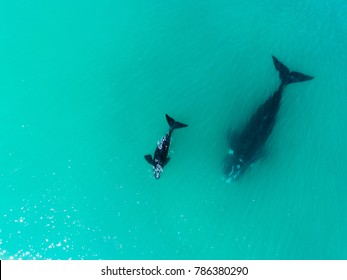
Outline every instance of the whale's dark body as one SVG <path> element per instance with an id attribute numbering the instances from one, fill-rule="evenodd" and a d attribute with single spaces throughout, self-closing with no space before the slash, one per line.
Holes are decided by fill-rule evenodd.
<path id="1" fill-rule="evenodd" d="M 183 127 L 187 127 L 188 125 L 177 122 L 166 114 L 166 118 L 170 128 L 169 132 L 158 141 L 156 149 L 154 154 L 154 158 L 149 154 L 145 156 L 146 161 L 153 166 L 153 172 L 155 179 L 159 179 L 165 165 L 167 164 L 170 159 L 168 156 L 171 139 L 171 136 L 174 129 L 183 128 Z"/>
<path id="2" fill-rule="evenodd" d="M 279 74 L 281 81 L 279 88 L 262 104 L 252 116 L 243 130 L 239 133 L 230 137 L 228 145 L 229 145 L 229 153 L 226 157 L 224 163 L 224 173 L 228 182 L 235 181 L 247 168 L 252 163 L 259 158 L 261 152 L 272 131 L 276 121 L 277 114 L 279 109 L 283 91 L 288 84 L 293 83 L 307 81 L 314 78 L 297 72 L 292 72 L 284 65 L 273 56 L 272 56 L 275 67 Z"/>

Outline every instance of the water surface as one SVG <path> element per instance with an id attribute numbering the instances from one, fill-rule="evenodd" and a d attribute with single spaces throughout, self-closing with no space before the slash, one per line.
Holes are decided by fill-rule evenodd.
<path id="1" fill-rule="evenodd" d="M 162 1 L 110 0 L 75 2 L 63 0 L 58 3 L 19 0 L 0 3 L 0 113 L 1 129 L 0 152 L 0 259 L 314 259 L 347 259 L 347 185 L 345 144 L 347 140 L 346 86 L 347 44 L 347 2 L 341 0 L 279 1 Z M 266 147 L 266 157 L 251 168 L 234 184 L 225 184 L 220 164 L 228 150 L 226 143 L 227 131 L 243 125 L 254 111 L 280 84 L 270 55 L 275 55 L 290 68 L 315 77 L 312 81 L 288 86 L 285 90 L 277 123 Z M 155 181 L 143 155 L 154 151 L 156 143 L 168 130 L 165 113 L 189 125 L 187 129 L 174 131 L 170 160 L 160 180 Z"/>

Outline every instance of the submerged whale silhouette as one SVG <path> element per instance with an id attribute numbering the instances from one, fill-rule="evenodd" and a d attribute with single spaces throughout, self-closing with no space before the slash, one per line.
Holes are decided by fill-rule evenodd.
<path id="1" fill-rule="evenodd" d="M 229 137 L 228 143 L 229 147 L 229 154 L 226 156 L 223 167 L 227 182 L 235 181 L 251 164 L 259 158 L 262 150 L 275 125 L 276 118 L 280 105 L 283 90 L 288 84 L 306 81 L 313 79 L 313 77 L 293 71 L 291 71 L 274 56 L 272 56 L 275 68 L 279 73 L 281 83 L 279 87 L 256 111 L 249 120 L 247 124 L 241 132 Z"/>
<path id="2" fill-rule="evenodd" d="M 164 167 L 168 162 L 170 159 L 168 156 L 169 149 L 171 140 L 171 136 L 174 129 L 183 128 L 189 126 L 176 121 L 174 119 L 170 117 L 166 114 L 166 118 L 170 128 L 169 132 L 164 136 L 161 139 L 158 143 L 154 154 L 154 160 L 150 154 L 144 156 L 147 162 L 153 166 L 153 171 L 154 177 L 155 179 L 159 179 Z"/>

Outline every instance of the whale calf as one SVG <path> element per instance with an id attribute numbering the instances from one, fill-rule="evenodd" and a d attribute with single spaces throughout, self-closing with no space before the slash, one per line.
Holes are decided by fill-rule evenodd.
<path id="1" fill-rule="evenodd" d="M 234 181 L 240 177 L 250 165 L 260 157 L 262 150 L 272 131 L 276 121 L 276 117 L 279 109 L 283 91 L 288 84 L 307 81 L 313 79 L 313 77 L 297 72 L 289 70 L 284 64 L 279 61 L 276 57 L 272 56 L 275 68 L 279 73 L 281 83 L 279 87 L 257 110 L 250 118 L 244 129 L 234 135 L 230 136 L 228 140 L 229 152 L 225 159 L 223 167 L 227 183 Z"/>
<path id="2" fill-rule="evenodd" d="M 160 141 L 158 141 L 156 149 L 154 153 L 154 158 L 149 154 L 144 156 L 147 162 L 153 166 L 153 174 L 155 179 L 159 179 L 163 170 L 164 166 L 167 164 L 170 159 L 168 156 L 172 133 L 175 129 L 182 128 L 189 126 L 176 121 L 175 120 L 166 114 L 166 119 L 170 127 L 169 131 L 167 134 L 162 137 Z"/>

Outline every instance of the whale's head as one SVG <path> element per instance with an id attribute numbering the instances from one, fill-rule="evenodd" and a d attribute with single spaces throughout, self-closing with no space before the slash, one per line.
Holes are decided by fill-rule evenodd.
<path id="1" fill-rule="evenodd" d="M 163 167 L 159 164 L 157 164 L 153 166 L 153 171 L 154 177 L 155 179 L 159 179 L 161 175 L 162 171 L 163 173 Z"/>
<path id="2" fill-rule="evenodd" d="M 225 159 L 223 168 L 224 170 L 225 178 L 227 183 L 230 183 L 237 180 L 240 176 L 245 170 L 247 166 L 246 165 L 242 158 L 238 157 L 231 153 L 229 153 Z"/>

